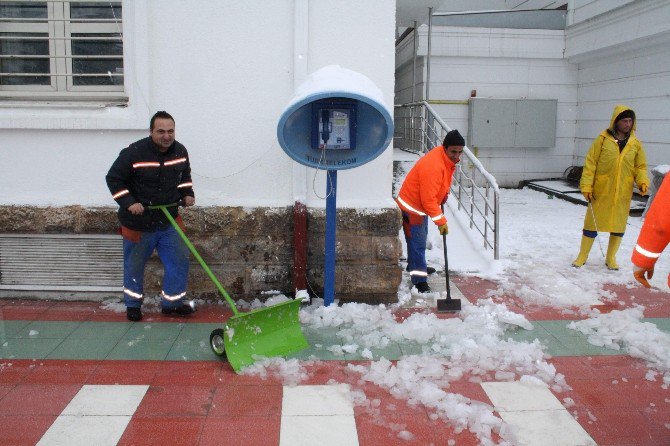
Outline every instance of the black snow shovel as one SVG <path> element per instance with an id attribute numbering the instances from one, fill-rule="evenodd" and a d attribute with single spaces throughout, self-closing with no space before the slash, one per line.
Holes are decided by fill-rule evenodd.
<path id="1" fill-rule="evenodd" d="M 444 256 L 445 270 L 447 299 L 437 299 L 437 312 L 456 312 L 461 310 L 461 299 L 452 299 L 451 297 L 449 276 L 448 261 L 447 249 L 446 234 L 442 234 L 443 242 Z M 441 206 L 442 214 L 444 214 L 444 205 Z"/>

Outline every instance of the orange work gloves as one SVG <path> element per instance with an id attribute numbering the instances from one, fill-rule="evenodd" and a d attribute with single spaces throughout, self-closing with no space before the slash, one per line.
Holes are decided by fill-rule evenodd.
<path id="1" fill-rule="evenodd" d="M 635 279 L 646 288 L 652 288 L 648 281 L 653 277 L 654 271 L 654 267 L 648 268 L 643 268 L 635 265 L 633 273 Z"/>
<path id="2" fill-rule="evenodd" d="M 639 189 L 642 195 L 647 195 L 648 191 L 648 186 L 647 184 L 643 184 L 639 186 Z"/>
<path id="3" fill-rule="evenodd" d="M 438 226 L 438 228 L 440 235 L 447 235 L 448 233 L 448 227 L 446 222 L 445 224 Z"/>
<path id="4" fill-rule="evenodd" d="M 591 202 L 593 197 L 593 193 L 591 192 L 582 192 L 583 195 L 587 201 L 587 202 Z"/>

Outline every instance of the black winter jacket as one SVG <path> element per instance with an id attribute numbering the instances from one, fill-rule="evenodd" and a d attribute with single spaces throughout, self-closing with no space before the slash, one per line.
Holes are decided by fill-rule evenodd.
<path id="1" fill-rule="evenodd" d="M 106 181 L 111 194 L 119 205 L 118 215 L 121 225 L 137 231 L 150 231 L 165 227 L 170 224 L 162 211 L 146 209 L 147 205 L 167 204 L 176 203 L 186 196 L 194 196 L 192 185 L 190 164 L 186 148 L 176 140 L 166 152 L 162 153 L 148 136 L 134 143 L 122 150 L 107 174 Z M 141 215 L 133 215 L 127 209 L 136 202 L 145 205 L 145 212 Z M 174 218 L 179 214 L 177 206 L 168 208 Z"/>

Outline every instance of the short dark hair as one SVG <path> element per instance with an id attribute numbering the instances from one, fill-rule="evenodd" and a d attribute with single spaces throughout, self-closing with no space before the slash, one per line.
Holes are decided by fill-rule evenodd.
<path id="1" fill-rule="evenodd" d="M 171 115 L 165 111 L 157 111 L 153 116 L 150 121 L 150 130 L 153 130 L 154 125 L 155 121 L 157 118 L 164 119 L 169 119 L 175 122 L 174 118 Z"/>

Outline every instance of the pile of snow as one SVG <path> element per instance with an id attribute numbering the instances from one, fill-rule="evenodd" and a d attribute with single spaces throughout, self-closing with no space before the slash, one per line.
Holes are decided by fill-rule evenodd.
<path id="1" fill-rule="evenodd" d="M 532 329 L 532 324 L 521 315 L 509 311 L 505 305 L 495 303 L 488 299 L 482 299 L 474 305 L 466 305 L 456 318 L 440 319 L 433 313 L 415 313 L 401 321 L 396 320 L 393 307 L 349 303 L 339 306 L 312 305 L 299 310 L 302 326 L 314 330 L 337 329 L 336 335 L 340 343 L 322 347 L 338 355 L 360 351 L 362 356 L 372 358 L 372 350 L 385 348 L 394 343 L 419 346 L 423 354 L 406 356 L 394 363 L 383 357 L 368 364 L 348 364 L 348 370 L 359 375 L 361 381 L 373 383 L 389 391 L 395 398 L 406 400 L 410 404 L 421 404 L 431 411 L 432 419 L 440 419 L 455 427 L 457 432 L 467 428 L 479 437 L 482 444 L 492 444 L 492 434 L 496 432 L 503 440 L 502 444 L 512 440 L 512 435 L 501 419 L 494 415 L 494 407 L 447 391 L 451 383 L 463 379 L 478 382 L 489 380 L 510 381 L 517 379 L 531 383 L 542 383 L 559 392 L 567 389 L 564 377 L 548 362 L 540 342 L 519 342 L 506 338 L 505 333 L 521 328 Z M 261 361 L 244 369 L 243 373 L 263 377 L 271 375 L 279 378 L 289 386 L 299 383 L 310 377 L 302 362 L 274 358 Z M 398 435 L 400 439 L 410 438 L 413 434 L 398 426 Z M 360 397 L 356 404 L 374 408 L 374 402 Z"/>
<path id="2" fill-rule="evenodd" d="M 595 309 L 591 318 L 584 320 L 571 322 L 567 327 L 579 331 L 588 336 L 588 342 L 594 345 L 615 350 L 624 349 L 630 356 L 645 360 L 649 367 L 663 374 L 663 388 L 667 389 L 670 385 L 670 335 L 658 329 L 656 325 L 650 322 L 641 322 L 644 308 L 640 306 L 618 311 L 613 311 L 608 314 L 601 314 Z"/>

